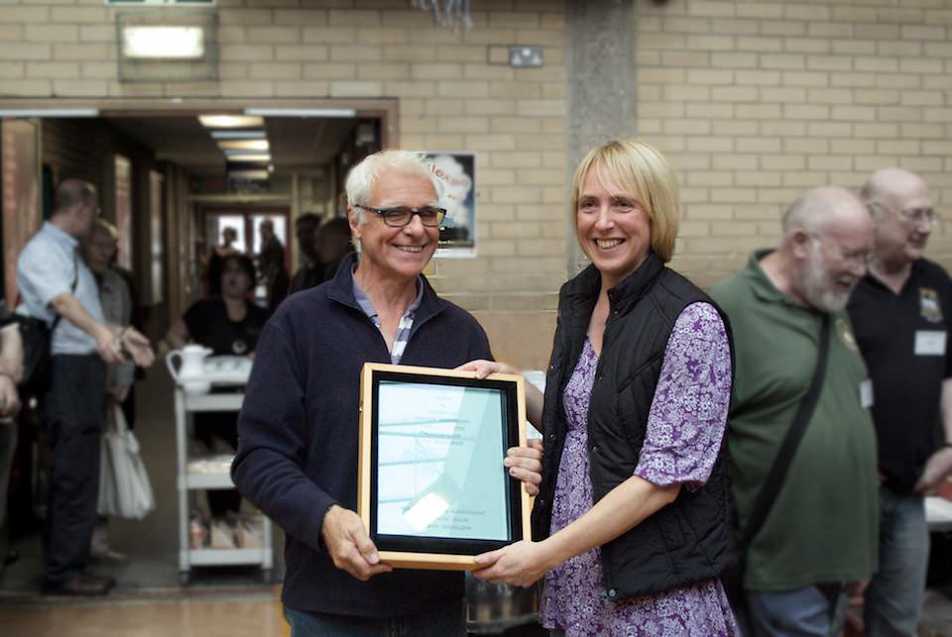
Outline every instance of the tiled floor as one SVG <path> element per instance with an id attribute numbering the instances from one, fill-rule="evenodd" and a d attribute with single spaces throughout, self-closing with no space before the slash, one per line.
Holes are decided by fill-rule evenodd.
<path id="1" fill-rule="evenodd" d="M 175 444 L 171 385 L 164 367 L 157 364 L 137 387 L 138 419 L 136 430 L 156 498 L 157 509 L 141 521 L 114 520 L 109 524 L 112 547 L 128 555 L 126 562 L 92 564 L 92 570 L 117 577 L 117 589 L 106 599 L 86 601 L 39 596 L 42 558 L 38 534 L 16 543 L 21 558 L 0 573 L 0 634 L 4 637 L 80 636 L 177 637 L 250 636 L 275 637 L 287 634 L 274 586 L 262 584 L 258 569 L 241 567 L 196 569 L 189 588 L 179 586 L 177 557 L 178 551 Z M 280 551 L 283 544 L 279 533 L 275 538 L 276 554 L 275 575 L 281 575 Z"/>
<path id="2" fill-rule="evenodd" d="M 137 420 L 135 432 L 141 446 L 141 454 L 149 473 L 157 505 L 156 509 L 143 520 L 110 520 L 110 541 L 114 549 L 126 554 L 129 558 L 121 564 L 92 564 L 93 571 L 112 575 L 117 578 L 117 594 L 178 591 L 178 518 L 176 486 L 175 431 L 173 416 L 172 387 L 164 365 L 156 364 L 148 373 L 147 379 L 137 385 Z M 17 542 L 15 547 L 21 555 L 20 560 L 0 573 L 0 601 L 28 597 L 36 594 L 40 584 L 41 558 L 39 534 Z M 223 569 L 209 568 L 195 571 L 193 586 L 200 588 L 226 586 L 229 590 L 245 588 L 261 589 L 260 569 L 231 567 Z M 274 577 L 281 578 L 283 561 L 281 554 L 283 543 L 280 531 L 276 530 L 274 539 L 275 553 Z"/>
<path id="3" fill-rule="evenodd" d="M 132 599 L 119 596 L 101 601 L 78 603 L 33 604 L 11 608 L 0 608 L 0 632 L 6 637 L 96 637 L 111 636 L 134 637 L 284 637 L 289 633 L 275 592 L 269 590 L 256 593 L 195 595 L 184 597 Z"/>

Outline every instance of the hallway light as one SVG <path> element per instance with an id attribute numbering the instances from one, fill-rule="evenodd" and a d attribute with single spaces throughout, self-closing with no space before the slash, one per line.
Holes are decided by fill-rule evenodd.
<path id="1" fill-rule="evenodd" d="M 228 172 L 228 177 L 234 179 L 257 180 L 266 180 L 269 176 L 269 171 L 265 169 L 258 170 L 236 170 Z"/>
<path id="2" fill-rule="evenodd" d="M 307 117 L 330 118 L 352 118 L 356 116 L 356 109 L 340 108 L 246 108 L 244 111 L 246 115 L 253 115 L 265 117 Z"/>
<path id="3" fill-rule="evenodd" d="M 234 162 L 270 163 L 271 159 L 270 153 L 237 153 L 235 154 L 230 154 L 226 155 L 227 161 Z"/>
<path id="4" fill-rule="evenodd" d="M 265 131 L 261 130 L 213 130 L 211 133 L 212 138 L 218 140 L 252 139 L 266 139 Z"/>
<path id="5" fill-rule="evenodd" d="M 208 128 L 259 128 L 264 126 L 263 117 L 241 115 L 200 115 L 199 119 L 202 125 Z"/>
<path id="6" fill-rule="evenodd" d="M 173 59 L 178 60 L 201 59 L 205 53 L 205 32 L 202 26 L 177 26 L 123 25 L 121 35 L 123 57 L 134 59 Z"/>
<path id="7" fill-rule="evenodd" d="M 249 140 L 221 140 L 217 143 L 221 149 L 226 151 L 230 150 L 247 151 L 269 151 L 269 143 L 267 139 L 251 139 Z"/>

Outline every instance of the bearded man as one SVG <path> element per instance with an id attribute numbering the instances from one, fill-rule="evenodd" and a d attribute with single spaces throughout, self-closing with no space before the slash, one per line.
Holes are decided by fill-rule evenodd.
<path id="1" fill-rule="evenodd" d="M 836 635 L 845 616 L 847 585 L 868 579 L 877 567 L 878 489 L 875 434 L 868 409 L 872 399 L 867 373 L 845 310 L 852 289 L 864 275 L 873 240 L 873 224 L 862 202 L 845 188 L 825 187 L 807 191 L 789 207 L 783 218 L 783 237 L 778 248 L 755 252 L 744 270 L 712 288 L 711 295 L 728 315 L 734 328 L 736 357 L 734 394 L 728 425 L 729 468 L 740 528 L 745 539 L 742 580 L 752 635 Z M 780 449 L 815 375 L 821 351 L 820 336 L 825 324 L 829 338 L 825 355 L 826 371 L 813 405 L 800 419 L 806 428 L 794 450 Z M 755 505 L 771 470 L 782 456 L 790 458 L 789 467 L 768 505 Z"/>

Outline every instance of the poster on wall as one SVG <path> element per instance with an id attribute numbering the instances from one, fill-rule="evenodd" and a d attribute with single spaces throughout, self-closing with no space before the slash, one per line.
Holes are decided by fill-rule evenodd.
<path id="1" fill-rule="evenodd" d="M 448 210 L 440 234 L 440 247 L 435 255 L 445 257 L 461 257 L 476 256 L 476 230 L 475 177 L 476 155 L 470 152 L 439 152 L 423 151 L 423 156 L 437 178 L 440 185 L 440 205 Z"/>

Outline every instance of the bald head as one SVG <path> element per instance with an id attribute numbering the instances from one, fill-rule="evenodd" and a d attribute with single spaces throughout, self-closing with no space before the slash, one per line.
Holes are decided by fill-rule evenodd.
<path id="1" fill-rule="evenodd" d="M 54 206 L 53 215 L 67 213 L 72 209 L 78 206 L 91 204 L 95 205 L 96 201 L 96 188 L 90 183 L 86 181 L 78 179 L 66 179 L 59 184 L 56 189 L 54 195 Z"/>
<path id="2" fill-rule="evenodd" d="M 72 236 L 83 237 L 89 233 L 94 220 L 98 215 L 98 210 L 97 192 L 95 186 L 89 182 L 78 179 L 66 179 L 59 184 L 54 193 L 54 208 L 50 221 Z"/>
<path id="3" fill-rule="evenodd" d="M 899 200 L 911 193 L 927 192 L 926 182 L 916 174 L 904 169 L 892 167 L 879 170 L 873 173 L 863 186 L 860 192 L 861 199 L 866 203 L 875 202 L 882 202 L 890 206 L 896 206 Z"/>
<path id="4" fill-rule="evenodd" d="M 922 257 L 935 220 L 933 206 L 925 180 L 910 171 L 894 167 L 879 170 L 872 174 L 861 189 L 861 198 L 871 213 L 876 226 L 875 255 L 877 262 L 891 270 L 903 270 L 914 261 Z"/>
<path id="5" fill-rule="evenodd" d="M 825 234 L 831 226 L 839 228 L 861 228 L 869 226 L 870 222 L 869 216 L 863 204 L 855 194 L 845 188 L 833 186 L 826 186 L 812 189 L 807 191 L 791 204 L 783 216 L 783 230 L 785 239 L 798 231 L 804 231 L 808 234 Z"/>

